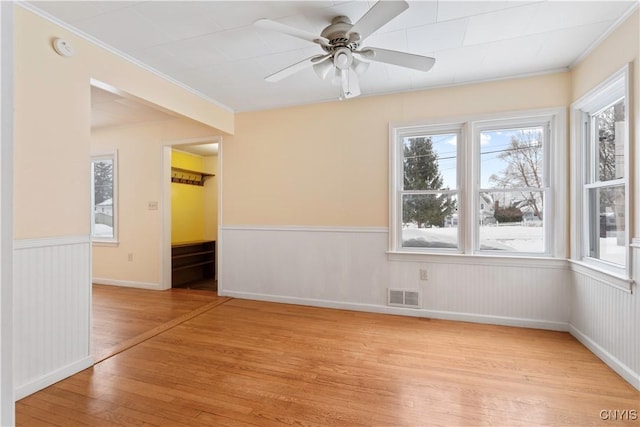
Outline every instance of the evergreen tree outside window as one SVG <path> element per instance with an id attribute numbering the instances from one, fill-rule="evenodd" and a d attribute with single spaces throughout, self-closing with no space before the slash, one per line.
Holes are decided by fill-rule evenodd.
<path id="1" fill-rule="evenodd" d="M 392 257 L 414 256 L 421 253 L 499 255 L 514 257 L 564 256 L 566 249 L 565 225 L 556 219 L 566 216 L 567 181 L 563 176 L 566 159 L 565 111 L 562 107 L 473 117 L 444 119 L 434 123 L 390 125 L 389 253 Z"/>
<path id="2" fill-rule="evenodd" d="M 117 237 L 117 219 L 116 186 L 116 159 L 115 154 L 93 156 L 91 162 L 91 178 L 92 198 L 91 219 L 91 233 L 93 241 L 115 242 Z"/>
<path id="3" fill-rule="evenodd" d="M 402 136 L 402 187 L 401 192 L 402 230 L 401 235 L 402 247 L 416 248 L 459 249 L 457 207 L 458 199 L 457 178 L 457 148 L 459 137 L 459 131 L 446 131 L 442 133 L 420 133 Z"/>

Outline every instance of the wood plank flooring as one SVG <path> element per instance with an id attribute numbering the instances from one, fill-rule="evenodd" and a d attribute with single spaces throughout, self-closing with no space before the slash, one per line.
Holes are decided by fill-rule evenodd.
<path id="1" fill-rule="evenodd" d="M 220 303 L 84 371 L 17 402 L 18 426 L 127 425 L 205 426 L 270 425 L 333 426 L 538 426 L 638 425 L 638 420 L 601 421 L 601 410 L 640 410 L 640 394 L 567 333 L 462 323 L 231 299 Z"/>
<path id="2" fill-rule="evenodd" d="M 216 292 L 190 291 L 179 289 L 172 289 L 164 291 L 158 291 L 101 285 L 93 285 L 92 318 L 92 354 L 96 362 L 119 352 L 146 339 L 160 331 L 171 326 L 170 322 L 178 322 L 191 314 L 196 314 L 194 310 L 226 301 L 227 298 L 218 297 Z"/>

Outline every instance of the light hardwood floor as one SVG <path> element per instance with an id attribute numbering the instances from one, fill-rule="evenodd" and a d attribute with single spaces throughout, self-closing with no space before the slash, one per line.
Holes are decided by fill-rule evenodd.
<path id="1" fill-rule="evenodd" d="M 567 333 L 422 319 L 232 299 L 219 301 L 190 318 L 82 372 L 17 402 L 17 424 L 21 426 L 123 425 L 216 426 L 254 425 L 353 426 L 363 425 L 448 426 L 537 426 L 639 425 L 637 420 L 601 421 L 601 410 L 640 410 L 640 394 Z"/>
<path id="2" fill-rule="evenodd" d="M 199 310 L 204 310 L 227 300 L 227 298 L 217 297 L 217 293 L 179 289 L 172 289 L 160 292 L 156 291 L 103 285 L 93 285 L 92 316 L 92 354 L 96 362 L 104 359 L 144 340 L 198 313 Z"/>

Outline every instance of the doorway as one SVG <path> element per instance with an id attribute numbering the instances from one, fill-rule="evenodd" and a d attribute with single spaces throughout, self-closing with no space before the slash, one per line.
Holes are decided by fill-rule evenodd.
<path id="1" fill-rule="evenodd" d="M 165 187 L 164 200 L 170 201 L 170 206 L 165 202 L 165 216 L 171 220 L 165 222 L 165 230 L 169 231 L 170 239 L 165 239 L 164 244 L 170 246 L 169 257 L 170 272 L 166 269 L 166 278 L 170 278 L 171 288 L 181 288 L 217 291 L 217 267 L 218 208 L 219 136 L 202 139 L 174 141 L 164 149 L 170 160 L 165 159 L 165 166 L 169 171 L 169 188 Z"/>

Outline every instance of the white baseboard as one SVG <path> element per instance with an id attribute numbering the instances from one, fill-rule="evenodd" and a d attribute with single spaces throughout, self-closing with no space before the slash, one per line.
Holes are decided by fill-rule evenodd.
<path id="1" fill-rule="evenodd" d="M 119 280 L 100 278 L 92 278 L 92 283 L 95 284 L 115 286 L 135 288 L 151 290 L 161 290 L 163 289 L 160 284 L 156 283 L 146 282 Z"/>
<path id="2" fill-rule="evenodd" d="M 569 325 L 569 332 L 573 336 L 619 375 L 637 389 L 640 390 L 640 373 L 635 372 L 601 346 L 594 341 L 588 336 L 580 331 L 572 325 Z"/>
<path id="3" fill-rule="evenodd" d="M 568 331 L 568 324 L 563 322 L 536 320 L 538 319 L 515 318 L 498 316 L 419 309 L 384 306 L 370 304 L 350 303 L 326 300 L 312 299 L 233 291 L 219 290 L 219 295 L 243 299 L 257 300 L 270 302 L 294 304 L 328 308 L 407 316 L 478 323 L 559 331 Z"/>
<path id="4" fill-rule="evenodd" d="M 93 358 L 88 356 L 69 365 L 65 366 L 35 380 L 29 382 L 15 389 L 15 397 L 16 401 L 45 388 L 53 384 L 79 372 L 92 366 L 93 366 Z"/>

